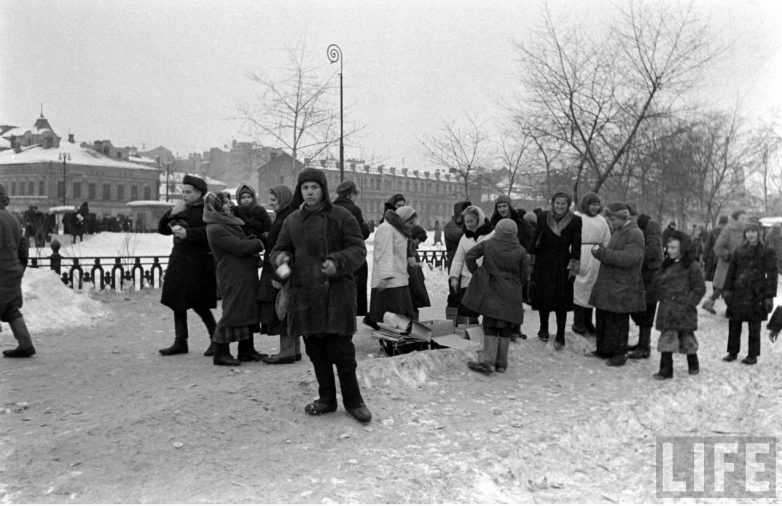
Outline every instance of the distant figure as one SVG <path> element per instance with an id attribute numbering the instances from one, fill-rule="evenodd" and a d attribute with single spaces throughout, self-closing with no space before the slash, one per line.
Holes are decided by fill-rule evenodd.
<path id="1" fill-rule="evenodd" d="M 725 283 L 725 280 L 733 253 L 741 244 L 743 240 L 744 227 L 748 220 L 748 214 L 743 210 L 736 210 L 731 214 L 731 219 L 728 223 L 721 231 L 715 243 L 713 250 L 717 259 L 717 264 L 713 278 L 713 291 L 711 296 L 705 301 L 701 307 L 712 314 L 716 314 L 714 307 L 715 302 L 722 294 Z"/>
<path id="2" fill-rule="evenodd" d="M 717 258 L 714 251 L 714 247 L 723 227 L 728 224 L 728 217 L 723 215 L 718 218 L 718 226 L 714 227 L 708 234 L 704 246 L 703 260 L 704 266 L 704 275 L 706 281 L 713 281 L 717 263 Z"/>
<path id="3" fill-rule="evenodd" d="M 442 227 L 439 221 L 440 220 L 436 221 L 435 220 L 434 231 L 434 245 L 437 246 L 438 244 L 443 245 L 442 237 L 443 233 Z"/>

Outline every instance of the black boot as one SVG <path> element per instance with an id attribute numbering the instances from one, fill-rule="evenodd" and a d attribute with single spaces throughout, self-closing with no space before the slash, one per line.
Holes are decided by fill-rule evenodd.
<path id="1" fill-rule="evenodd" d="M 688 354 L 687 357 L 688 366 L 689 374 L 694 375 L 699 374 L 699 362 L 697 354 Z"/>
<path id="2" fill-rule="evenodd" d="M 337 407 L 336 394 L 336 385 L 332 363 L 321 361 L 313 361 L 313 367 L 318 384 L 319 398 L 305 406 L 305 412 L 312 415 L 319 415 L 331 412 L 336 411 Z"/>
<path id="3" fill-rule="evenodd" d="M 584 320 L 584 314 L 585 310 L 582 306 L 574 305 L 573 314 L 573 322 L 572 329 L 574 333 L 581 335 L 586 335 L 587 331 Z"/>
<path id="4" fill-rule="evenodd" d="M 214 336 L 217 324 L 211 311 L 209 308 L 194 308 L 194 310 L 202 320 L 207 329 L 210 342 L 208 347 L 203 354 L 205 357 L 211 357 L 215 355 L 215 344 L 211 341 L 213 336 Z"/>
<path id="5" fill-rule="evenodd" d="M 34 347 L 28 330 L 25 323 L 24 318 L 21 316 L 8 323 L 14 336 L 18 343 L 18 345 L 15 349 L 2 351 L 4 356 L 10 358 L 27 358 L 33 356 L 36 352 Z"/>
<path id="6" fill-rule="evenodd" d="M 203 354 L 204 356 L 209 357 L 213 357 L 215 354 L 215 344 L 214 342 L 210 342 L 210 344 Z"/>
<path id="7" fill-rule="evenodd" d="M 237 366 L 242 363 L 238 360 L 234 359 L 234 358 L 230 353 L 229 343 L 215 343 L 215 354 L 213 360 L 213 365 L 228 366 Z"/>
<path id="8" fill-rule="evenodd" d="M 268 358 L 268 355 L 260 353 L 254 348 L 254 337 L 251 336 L 250 338 L 239 342 L 237 359 L 241 361 L 249 361 L 258 362 L 264 358 Z"/>
<path id="9" fill-rule="evenodd" d="M 361 395 L 354 366 L 344 366 L 338 365 L 337 368 L 343 400 L 344 407 L 353 417 L 362 423 L 369 423 L 372 418 L 371 413 L 366 406 Z"/>
<path id="10" fill-rule="evenodd" d="M 634 348 L 634 350 L 627 357 L 631 359 L 648 359 L 650 355 L 651 327 L 639 327 L 639 337 L 638 344 Z"/>
<path id="11" fill-rule="evenodd" d="M 593 308 L 582 308 L 584 321 L 584 326 L 588 333 L 593 335 L 597 332 L 595 326 L 592 321 Z"/>
<path id="12" fill-rule="evenodd" d="M 174 343 L 170 347 L 159 350 L 159 353 L 164 356 L 188 353 L 188 336 L 187 315 L 186 310 L 178 311 L 174 311 L 175 335 Z"/>
<path id="13" fill-rule="evenodd" d="M 660 368 L 659 372 L 654 374 L 652 378 L 659 380 L 671 379 L 673 376 L 673 362 L 672 353 L 664 352 L 661 355 L 660 364 Z M 689 355 L 688 358 L 689 361 Z"/>

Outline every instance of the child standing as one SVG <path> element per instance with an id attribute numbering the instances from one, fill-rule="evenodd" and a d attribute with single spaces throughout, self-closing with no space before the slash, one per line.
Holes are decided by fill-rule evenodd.
<path id="1" fill-rule="evenodd" d="M 476 244 L 465 254 L 465 262 L 472 276 L 462 301 L 465 307 L 483 316 L 484 341 L 483 362 L 468 361 L 468 368 L 479 372 L 490 373 L 493 365 L 496 372 L 505 372 L 508 365 L 508 350 L 511 335 L 523 321 L 523 307 L 520 303 L 523 291 L 523 286 L 529 279 L 529 260 L 525 249 L 519 242 L 517 236 L 517 225 L 512 219 L 504 218 L 498 222 L 492 238 Z M 478 267 L 478 260 L 483 257 L 482 267 Z"/>
<path id="2" fill-rule="evenodd" d="M 673 353 L 681 353 L 687 356 L 689 374 L 694 375 L 699 373 L 699 363 L 697 354 L 698 343 L 693 332 L 697 329 L 697 305 L 706 292 L 706 287 L 700 267 L 695 258 L 695 251 L 689 236 L 677 230 L 672 232 L 669 238 L 659 280 L 660 298 L 656 321 L 656 327 L 661 333 L 658 343 L 658 349 L 661 353 L 660 371 L 652 376 L 658 381 L 673 378 Z"/>
<path id="3" fill-rule="evenodd" d="M 760 337 L 761 321 L 766 320 L 773 307 L 773 299 L 776 295 L 778 276 L 775 251 L 763 243 L 760 237 L 760 228 L 757 222 L 746 223 L 744 230 L 744 240 L 731 256 L 730 262 L 725 279 L 723 296 L 727 304 L 726 314 L 729 319 L 728 353 L 722 360 L 729 362 L 735 361 L 740 350 L 742 323 L 746 321 L 749 327 L 748 346 L 748 356 L 741 362 L 747 365 L 757 364 L 757 358 L 760 354 Z"/>

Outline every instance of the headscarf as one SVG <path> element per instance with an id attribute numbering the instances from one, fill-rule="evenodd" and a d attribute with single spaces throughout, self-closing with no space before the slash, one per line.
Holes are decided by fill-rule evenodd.
<path id="1" fill-rule="evenodd" d="M 237 204 L 241 206 L 241 196 L 246 193 L 250 194 L 252 201 L 247 207 L 254 207 L 258 206 L 256 192 L 254 188 L 246 184 L 242 184 L 238 186 L 236 193 L 236 200 Z"/>
<path id="2" fill-rule="evenodd" d="M 244 226 L 244 221 L 237 217 L 232 215 L 225 211 L 226 204 L 230 204 L 230 202 L 223 193 L 208 192 L 204 198 L 204 204 L 203 219 L 206 224 L 219 224 L 237 226 Z"/>
<path id="3" fill-rule="evenodd" d="M 555 235 L 560 236 L 562 232 L 570 223 L 572 221 L 573 215 L 570 209 L 572 202 L 570 195 L 564 192 L 557 192 L 552 196 L 551 203 L 551 209 L 547 214 L 547 223 L 549 227 Z M 559 198 L 565 198 L 567 202 L 567 211 L 561 215 L 556 215 L 554 211 L 554 203 Z"/>
<path id="4" fill-rule="evenodd" d="M 602 211 L 602 204 L 600 199 L 597 194 L 592 192 L 587 192 L 582 198 L 580 205 L 580 211 L 586 215 L 590 217 L 594 217 Z M 597 213 L 592 213 L 588 210 L 593 203 L 601 204 L 601 208 L 599 209 Z"/>
<path id="5" fill-rule="evenodd" d="M 503 218 L 496 223 L 494 238 L 505 242 L 518 243 L 518 236 L 517 238 L 518 230 L 517 225 L 515 221 L 508 218 Z"/>
<path id="6" fill-rule="evenodd" d="M 278 185 L 270 188 L 270 193 L 274 195 L 277 200 L 278 210 L 277 208 L 276 214 L 278 215 L 280 211 L 284 208 L 289 205 L 292 199 L 292 191 L 287 186 L 283 185 Z"/>
<path id="7" fill-rule="evenodd" d="M 461 216 L 464 218 L 465 215 L 469 214 L 475 217 L 477 225 L 476 224 L 476 229 L 483 225 L 486 220 L 485 214 L 479 207 L 472 205 L 468 206 L 462 211 Z"/>
<path id="8" fill-rule="evenodd" d="M 668 238 L 668 243 L 672 240 L 678 240 L 680 244 L 680 260 L 679 260 L 683 267 L 688 268 L 692 262 L 696 260 L 697 256 L 694 243 L 693 242 L 689 235 L 678 230 L 674 230 Z M 668 256 L 667 247 L 667 242 L 664 246 L 665 250 L 665 258 L 661 267 L 663 271 L 669 266 L 676 262 Z"/>

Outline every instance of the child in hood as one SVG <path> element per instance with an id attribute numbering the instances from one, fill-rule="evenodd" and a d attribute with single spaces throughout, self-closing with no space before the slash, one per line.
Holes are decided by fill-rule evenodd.
<path id="1" fill-rule="evenodd" d="M 233 206 L 231 210 L 233 214 L 244 222 L 242 229 L 248 237 L 255 237 L 264 241 L 266 233 L 270 230 L 272 223 L 267 211 L 264 207 L 258 204 L 255 189 L 246 184 L 242 184 L 237 188 L 236 195 L 237 206 Z"/>

